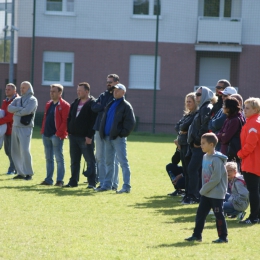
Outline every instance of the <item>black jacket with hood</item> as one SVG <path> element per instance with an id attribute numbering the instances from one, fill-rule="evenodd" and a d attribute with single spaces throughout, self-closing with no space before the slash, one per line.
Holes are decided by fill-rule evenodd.
<path id="1" fill-rule="evenodd" d="M 202 90 L 202 94 L 198 110 L 191 125 L 190 125 L 188 133 L 188 143 L 191 145 L 195 144 L 195 145 L 199 146 L 201 141 L 201 137 L 203 134 L 208 132 L 208 126 L 209 116 L 208 116 L 213 106 L 211 103 L 211 99 L 213 98 L 214 94 L 209 88 L 202 86 L 204 87 L 200 87 Z"/>

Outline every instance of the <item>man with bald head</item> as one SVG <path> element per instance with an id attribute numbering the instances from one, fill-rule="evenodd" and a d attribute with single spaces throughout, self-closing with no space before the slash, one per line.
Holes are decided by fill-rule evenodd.
<path id="1" fill-rule="evenodd" d="M 34 96 L 33 88 L 30 82 L 26 81 L 21 83 L 20 90 L 21 97 L 17 97 L 8 107 L 8 112 L 13 113 L 13 122 L 12 139 L 11 148 L 12 158 L 18 175 L 13 178 L 13 179 L 17 180 L 21 179 L 26 180 L 31 180 L 33 173 L 32 164 L 32 160 L 30 152 L 30 145 L 34 123 L 34 119 L 38 104 L 37 100 Z M 20 119 L 24 116 L 29 116 L 27 115 L 32 115 L 30 119 L 25 123 Z"/>
<path id="2" fill-rule="evenodd" d="M 114 88 L 113 94 L 114 98 L 106 107 L 101 121 L 99 133 L 101 138 L 105 140 L 105 155 L 106 165 L 107 169 L 104 181 L 101 187 L 96 189 L 97 192 L 102 192 L 107 191 L 112 189 L 112 185 L 113 181 L 115 164 L 115 157 L 116 155 L 122 169 L 123 177 L 123 185 L 121 190 L 116 192 L 119 194 L 124 193 L 129 193 L 131 189 L 130 180 L 130 169 L 127 157 L 126 138 L 131 132 L 134 128 L 135 122 L 135 118 L 133 109 L 130 103 L 126 101 L 124 97 L 126 90 L 125 86 L 122 84 L 116 84 Z"/>

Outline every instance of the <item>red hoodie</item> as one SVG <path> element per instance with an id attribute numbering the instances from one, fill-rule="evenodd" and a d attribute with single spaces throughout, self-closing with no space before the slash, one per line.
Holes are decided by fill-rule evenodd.
<path id="1" fill-rule="evenodd" d="M 5 134 L 7 135 L 11 135 L 12 131 L 13 119 L 13 113 L 8 112 L 7 107 L 8 109 L 8 106 L 15 98 L 19 96 L 20 95 L 16 94 L 10 99 L 5 99 L 2 104 L 1 109 L 5 111 L 5 116 L 2 118 L 0 118 L 0 125 L 7 123 L 7 129 Z"/>
<path id="2" fill-rule="evenodd" d="M 56 130 L 56 134 L 55 135 L 59 137 L 61 139 L 65 139 L 67 136 L 68 135 L 67 130 L 67 121 L 68 115 L 70 108 L 70 104 L 63 99 L 61 97 L 55 109 L 54 119 L 55 121 Z M 47 112 L 49 108 L 53 101 L 51 100 L 46 103 L 46 104 L 43 121 L 42 123 L 41 134 L 45 133 L 44 132 L 46 117 Z"/>

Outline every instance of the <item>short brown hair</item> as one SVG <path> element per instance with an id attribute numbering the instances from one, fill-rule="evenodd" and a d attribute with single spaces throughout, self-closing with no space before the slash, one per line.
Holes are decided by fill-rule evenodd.
<path id="1" fill-rule="evenodd" d="M 113 78 L 114 83 L 115 82 L 119 81 L 119 76 L 116 74 L 110 74 L 106 77 L 109 78 Z"/>
<path id="2" fill-rule="evenodd" d="M 5 86 L 8 87 L 6 86 L 10 86 L 15 90 L 16 90 L 16 86 L 12 83 L 9 83 Z"/>
<path id="3" fill-rule="evenodd" d="M 84 86 L 84 88 L 86 91 L 90 91 L 90 87 L 89 83 L 85 82 L 82 82 L 77 85 L 79 86 Z"/>
<path id="4" fill-rule="evenodd" d="M 205 139 L 208 144 L 213 143 L 214 147 L 217 145 L 218 141 L 218 140 L 217 136 L 213 133 L 206 133 L 202 135 L 201 139 Z"/>
<path id="5" fill-rule="evenodd" d="M 58 90 L 58 92 L 61 92 L 62 94 L 64 87 L 60 84 L 53 84 L 49 86 L 52 88 L 56 87 Z"/>

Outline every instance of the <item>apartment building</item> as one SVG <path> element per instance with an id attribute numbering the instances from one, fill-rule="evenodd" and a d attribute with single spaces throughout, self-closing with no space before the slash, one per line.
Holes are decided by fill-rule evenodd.
<path id="1" fill-rule="evenodd" d="M 59 82 L 65 86 L 64 97 L 71 102 L 76 98 L 76 84 L 85 80 L 91 84 L 91 94 L 97 97 L 106 87 L 106 76 L 110 73 L 118 74 L 122 83 L 126 85 L 127 89 L 126 97 L 131 103 L 139 120 L 138 131 L 151 131 L 155 119 L 155 132 L 174 133 L 174 125 L 182 115 L 185 95 L 201 85 L 213 88 L 219 78 L 227 78 L 245 99 L 250 96 L 260 96 L 258 88 L 260 61 L 260 39 L 259 26 L 260 0 L 160 0 L 157 6 L 157 0 L 98 0 L 94 1 L 86 0 L 44 0 L 40 1 L 24 0 L 16 0 L 15 25 L 19 30 L 16 34 L 16 57 L 15 78 L 18 85 L 21 81 L 32 79 L 36 95 L 39 101 L 39 111 L 43 111 L 45 102 L 49 97 L 49 84 Z M 154 91 L 155 57 L 155 48 L 157 13 L 159 18 L 158 29 L 158 51 L 156 79 L 156 91 Z M 0 63 L 0 80 L 2 88 L 8 77 L 8 63 Z M 6 0 L 0 0 L 0 5 Z"/>

